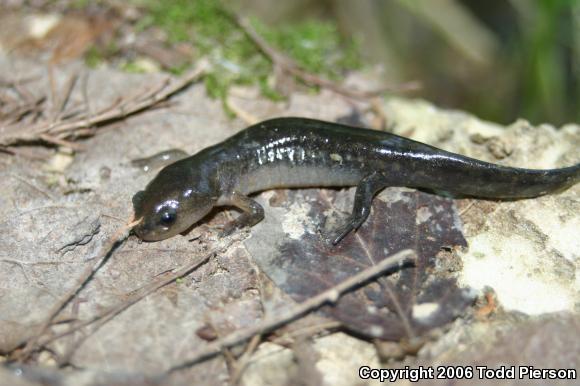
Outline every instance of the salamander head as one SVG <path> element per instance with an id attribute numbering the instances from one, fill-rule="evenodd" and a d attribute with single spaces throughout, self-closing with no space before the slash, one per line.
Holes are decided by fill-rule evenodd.
<path id="1" fill-rule="evenodd" d="M 135 194 L 132 200 L 136 219 L 142 218 L 141 222 L 133 229 L 134 233 L 144 241 L 156 241 L 168 238 L 185 231 L 202 218 L 213 208 L 215 200 L 209 190 L 205 185 L 183 188 L 184 176 L 172 174 L 171 169 L 165 168 L 149 184 L 146 189 Z"/>

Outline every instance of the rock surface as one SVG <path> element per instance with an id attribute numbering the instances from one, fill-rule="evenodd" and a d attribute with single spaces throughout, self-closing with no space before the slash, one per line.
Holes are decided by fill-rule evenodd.
<path id="1" fill-rule="evenodd" d="M 243 121 L 226 117 L 219 101 L 208 99 L 201 85 L 195 85 L 173 99 L 168 107 L 148 111 L 102 129 L 83 143 L 86 149 L 71 156 L 54 150 L 47 161 L 36 161 L 0 153 L 0 311 L 0 354 L 8 354 L 31 334 L 62 295 L 75 284 L 88 261 L 131 214 L 131 197 L 153 177 L 129 166 L 130 161 L 170 148 L 180 148 L 192 153 L 227 137 L 246 126 Z M 532 317 L 492 317 L 482 320 L 472 315 L 459 320 L 420 350 L 417 358 L 381 365 L 374 345 L 340 333 L 311 341 L 315 365 L 308 370 L 329 385 L 353 385 L 362 383 L 353 372 L 363 365 L 400 368 L 406 365 L 452 363 L 464 355 L 467 363 L 527 363 L 539 367 L 580 368 L 580 355 L 571 358 L 565 343 L 579 341 L 580 241 L 580 184 L 566 191 L 536 199 L 507 202 L 461 200 L 457 202 L 469 248 L 458 252 L 461 263 L 452 270 L 464 287 L 480 290 L 490 287 L 496 291 L 499 316 L 523 313 Z M 0 368 L 0 384 L 37 385 L 47 376 L 50 384 L 92 384 L 126 380 L 137 382 L 141 377 L 154 375 L 182 361 L 206 343 L 196 332 L 210 323 L 221 336 L 259 321 L 267 313 L 292 303 L 284 294 L 273 295 L 244 242 L 216 254 L 209 262 L 181 280 L 160 289 L 101 326 L 51 343 L 52 354 L 40 355 L 32 368 Z M 580 126 L 571 124 L 558 129 L 547 125 L 533 126 L 522 120 L 504 128 L 461 112 L 441 110 L 424 101 L 389 98 L 382 105 L 387 123 L 395 132 L 452 151 L 505 165 L 535 168 L 550 168 L 580 163 Z M 163 274 L 205 254 L 216 240 L 215 226 L 227 220 L 222 212 L 192 233 L 156 243 L 141 243 L 132 236 L 121 246 L 61 317 L 86 320 Z M 255 96 L 253 89 L 233 92 L 232 102 L 258 119 L 284 115 L 336 120 L 352 113 L 353 103 L 326 90 L 318 94 L 293 94 L 287 102 L 274 103 Z M 87 94 L 95 111 L 117 97 L 162 81 L 162 75 L 131 75 L 110 70 L 88 71 Z M 285 365 L 299 352 L 270 343 L 260 346 L 242 379 L 248 385 L 280 384 L 280 378 L 292 379 L 294 369 Z M 227 364 L 219 357 L 172 377 L 171 384 L 227 384 Z M 37 94 L 49 90 L 45 67 L 32 63 L 16 63 L 0 58 L 0 73 L 16 78 L 39 77 L 29 88 Z M 506 354 L 513 342 L 546 338 L 540 330 L 563 343 L 562 350 L 550 350 L 549 361 L 539 357 L 540 341 Z M 295 235 L 301 232 L 293 227 L 307 211 L 302 208 L 287 215 L 285 225 Z M 63 86 L 72 68 L 55 71 L 57 84 Z M 63 356 L 79 370 L 59 370 L 56 366 Z M 248 232 L 248 237 L 260 238 L 259 227 Z M 566 322 L 559 322 L 560 316 L 551 312 L 566 312 Z M 73 100 L 83 101 L 81 90 L 72 95 Z M 499 327 L 509 339 L 494 336 Z M 265 192 L 260 197 L 265 202 L 273 193 Z M 266 292 L 273 300 L 265 301 Z"/>

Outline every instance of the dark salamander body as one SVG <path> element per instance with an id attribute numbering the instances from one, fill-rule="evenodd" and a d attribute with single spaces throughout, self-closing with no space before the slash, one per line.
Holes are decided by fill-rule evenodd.
<path id="1" fill-rule="evenodd" d="M 227 233 L 238 227 L 257 224 L 264 216 L 263 208 L 247 194 L 273 188 L 326 187 L 357 186 L 353 211 L 347 222 L 333 236 L 331 241 L 336 244 L 349 232 L 358 228 L 368 216 L 373 198 L 378 191 L 390 186 L 401 186 L 445 191 L 456 195 L 505 199 L 535 197 L 571 186 L 580 181 L 580 164 L 562 169 L 538 170 L 504 167 L 452 153 L 405 138 L 388 133 L 303 118 L 280 118 L 262 122 L 248 128 L 220 143 L 167 166 L 144 189 L 133 197 L 136 218 L 143 218 L 134 231 L 143 240 L 161 240 L 182 232 L 201 219 L 215 206 L 235 206 L 242 210 L 242 214 L 225 228 Z"/>

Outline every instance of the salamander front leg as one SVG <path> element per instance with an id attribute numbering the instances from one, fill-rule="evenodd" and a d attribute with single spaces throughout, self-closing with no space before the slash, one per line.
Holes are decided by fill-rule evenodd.
<path id="1" fill-rule="evenodd" d="M 384 175 L 374 172 L 361 180 L 357 186 L 354 201 L 353 211 L 344 224 L 331 234 L 329 238 L 333 245 L 335 245 L 341 241 L 348 233 L 359 228 L 367 218 L 370 212 L 373 199 L 377 192 L 384 188 L 388 185 L 388 182 Z"/>
<path id="2" fill-rule="evenodd" d="M 226 224 L 220 236 L 226 236 L 230 234 L 235 230 L 248 226 L 252 226 L 261 221 L 264 217 L 264 211 L 262 206 L 254 200 L 240 193 L 235 192 L 226 197 L 220 198 L 217 205 L 232 206 L 239 208 L 242 212 L 237 218 Z"/>

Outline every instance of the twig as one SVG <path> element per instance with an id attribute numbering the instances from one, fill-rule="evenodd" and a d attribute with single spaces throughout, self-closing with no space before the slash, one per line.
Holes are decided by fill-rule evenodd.
<path id="1" fill-rule="evenodd" d="M 82 78 L 81 91 L 84 104 L 85 113 L 86 117 L 91 115 L 91 107 L 90 102 L 88 96 L 88 85 L 89 73 L 85 72 Z"/>
<path id="2" fill-rule="evenodd" d="M 342 323 L 337 321 L 329 321 L 318 324 L 310 326 L 300 328 L 287 332 L 283 335 L 270 339 L 271 342 L 282 345 L 288 345 L 290 341 L 298 337 L 310 337 L 315 335 L 321 332 L 321 331 L 339 329 L 342 325 Z"/>
<path id="3" fill-rule="evenodd" d="M 62 297 L 60 301 L 55 304 L 49 312 L 47 317 L 38 329 L 38 332 L 31 337 L 26 343 L 25 347 L 18 354 L 18 359 L 23 360 L 27 359 L 40 347 L 39 342 L 43 335 L 47 332 L 56 316 L 65 308 L 86 285 L 98 270 L 107 260 L 111 255 L 115 247 L 128 236 L 128 230 L 138 222 L 132 222 L 128 221 L 126 225 L 118 229 L 118 231 L 112 235 L 102 247 L 101 252 L 83 272 L 78 279 L 76 284 Z"/>
<path id="4" fill-rule="evenodd" d="M 29 262 L 20 260 L 12 259 L 0 258 L 0 262 L 4 262 L 8 263 L 17 264 L 21 266 L 34 266 L 51 265 L 72 264 L 77 263 L 79 262 L 74 260 L 66 261 L 39 261 Z"/>
<path id="5" fill-rule="evenodd" d="M 259 122 L 260 120 L 259 118 L 248 112 L 243 109 L 234 102 L 232 101 L 230 97 L 225 98 L 225 103 L 230 110 L 239 118 L 243 120 L 245 124 L 249 125 L 253 125 Z"/>
<path id="6" fill-rule="evenodd" d="M 40 107 L 45 100 L 45 96 L 37 97 L 32 97 L 32 99 L 24 99 L 23 103 L 17 100 L 7 101 L 9 99 L 13 99 L 6 95 L 3 95 L 3 97 L 7 103 L 13 104 L 17 104 L 12 110 L 5 113 L 0 118 L 4 121 L 3 124 L 8 125 L 13 124 L 20 121 L 27 115 L 37 111 L 41 108 Z"/>
<path id="7" fill-rule="evenodd" d="M 254 335 L 248 344 L 242 355 L 238 360 L 235 368 L 230 378 L 230 385 L 238 385 L 244 372 L 250 363 L 251 356 L 255 351 L 258 345 L 261 341 L 261 335 Z"/>
<path id="8" fill-rule="evenodd" d="M 131 105 L 128 104 L 132 101 L 121 99 L 121 103 L 115 108 L 105 110 L 100 113 L 86 119 L 81 119 L 71 122 L 66 122 L 47 129 L 52 133 L 61 135 L 66 132 L 73 131 L 80 128 L 85 128 L 91 126 L 97 126 L 104 123 L 119 119 L 123 119 L 127 117 L 151 107 L 180 91 L 198 79 L 205 71 L 205 65 L 200 65 L 174 83 L 170 85 L 166 79 L 159 88 L 154 89 L 154 91 L 145 93 L 146 97 L 140 97 L 136 96 L 137 101 Z"/>
<path id="9" fill-rule="evenodd" d="M 477 202 L 477 200 L 468 200 L 470 201 L 466 207 L 462 209 L 459 213 L 460 218 L 461 217 L 467 213 Z"/>
<path id="10" fill-rule="evenodd" d="M 12 81 L 1 78 L 0 79 L 0 87 L 14 87 L 17 83 L 21 84 L 30 82 L 38 79 L 38 76 L 30 76 L 28 77 L 19 79 L 16 81 Z"/>
<path id="11" fill-rule="evenodd" d="M 48 64 L 47 70 L 49 83 L 50 96 L 49 101 L 50 99 L 50 106 L 51 110 L 50 114 L 51 122 L 56 114 L 57 95 L 56 88 L 56 82 L 54 74 L 54 68 L 52 64 Z"/>
<path id="12" fill-rule="evenodd" d="M 99 322 L 94 331 L 119 314 L 137 302 L 161 288 L 173 282 L 178 279 L 187 275 L 200 266 L 204 264 L 213 256 L 220 251 L 227 249 L 236 242 L 240 240 L 236 238 L 228 238 L 225 242 L 221 243 L 206 254 L 190 263 L 183 266 L 171 274 L 159 280 L 142 287 L 136 290 L 124 301 L 105 310 L 92 318 L 77 324 L 67 330 L 49 337 L 42 341 L 42 347 L 54 341 L 77 331 L 86 326 Z"/>
<path id="13" fill-rule="evenodd" d="M 402 324 L 409 339 L 414 338 L 416 335 L 407 316 L 402 307 L 399 300 L 393 290 L 392 286 L 386 278 L 380 278 L 376 281 L 383 287 L 393 303 L 395 311 L 401 320 Z M 367 257 L 372 265 L 376 265 L 377 264 L 372 255 L 366 246 L 366 245 L 359 232 L 355 233 L 356 240 L 360 244 L 361 248 L 365 253 Z"/>
<path id="14" fill-rule="evenodd" d="M 295 61 L 274 49 L 252 26 L 248 19 L 240 15 L 232 14 L 231 16 L 248 37 L 257 47 L 261 51 L 269 58 L 274 65 L 300 79 L 304 82 L 312 86 L 319 86 L 349 97 L 354 98 L 364 99 L 378 96 L 388 91 L 397 92 L 416 90 L 420 88 L 420 84 L 415 81 L 402 84 L 398 86 L 385 86 L 375 90 L 365 91 L 347 88 L 339 85 L 327 79 L 322 78 L 301 68 Z"/>
<path id="15" fill-rule="evenodd" d="M 22 86 L 22 82 L 18 81 L 14 83 L 12 87 L 17 94 L 24 100 L 30 102 L 34 100 L 35 98 L 32 93 Z"/>
<path id="16" fill-rule="evenodd" d="M 0 145 L 5 147 L 28 141 L 43 140 L 42 135 L 50 135 L 44 138 L 58 139 L 72 139 L 77 137 L 78 132 L 87 128 L 101 126 L 110 122 L 123 119 L 136 114 L 152 107 L 174 95 L 202 77 L 206 70 L 207 66 L 207 61 L 202 60 L 196 68 L 173 82 L 165 81 L 158 87 L 141 94 L 133 99 L 119 98 L 109 107 L 93 115 L 55 122 L 44 122 L 30 128 L 24 132 L 24 130 L 17 130 L 14 135 L 0 139 Z"/>
<path id="17" fill-rule="evenodd" d="M 414 251 L 406 249 L 384 259 L 375 266 L 371 266 L 347 279 L 333 287 L 275 316 L 270 317 L 251 327 L 237 331 L 223 338 L 210 343 L 204 348 L 200 350 L 195 354 L 190 359 L 172 367 L 166 371 L 163 376 L 167 376 L 177 371 L 187 368 L 216 356 L 224 349 L 233 347 L 257 335 L 262 335 L 270 332 L 281 326 L 293 321 L 326 304 L 334 304 L 345 293 L 367 281 L 386 272 L 387 271 L 412 259 L 416 259 L 416 255 Z"/>
<path id="18" fill-rule="evenodd" d="M 14 147 L 15 146 L 9 147 L 5 147 L 0 144 L 0 153 L 4 153 L 13 156 L 19 156 L 31 160 L 41 161 L 45 161 L 50 157 L 45 154 L 41 155 L 35 154 L 25 149 Z"/>
<path id="19" fill-rule="evenodd" d="M 62 100 L 59 103 L 57 110 L 57 114 L 56 118 L 59 119 L 64 113 L 67 105 L 70 99 L 70 97 L 75 86 L 79 76 L 78 72 L 72 75 L 67 82 Z"/>
<path id="20" fill-rule="evenodd" d="M 157 94 L 152 95 L 149 99 L 142 99 L 131 105 L 124 107 L 129 103 L 123 103 L 118 107 L 90 117 L 85 119 L 80 119 L 70 122 L 65 122 L 49 127 L 40 128 L 40 132 L 45 131 L 61 136 L 67 136 L 75 130 L 92 126 L 96 126 L 116 120 L 125 118 L 149 108 L 179 91 L 184 88 L 200 76 L 202 72 L 195 72 L 163 90 Z"/>
<path id="21" fill-rule="evenodd" d="M 40 134 L 38 138 L 48 143 L 54 144 L 60 146 L 67 147 L 73 150 L 83 150 L 86 148 L 82 144 L 76 143 L 63 139 L 57 138 L 47 134 Z"/>
<path id="22" fill-rule="evenodd" d="M 372 126 L 375 130 L 386 130 L 388 118 L 384 110 L 382 100 L 379 98 L 372 98 L 370 102 L 370 110 L 374 113 L 375 119 L 373 119 Z"/>

